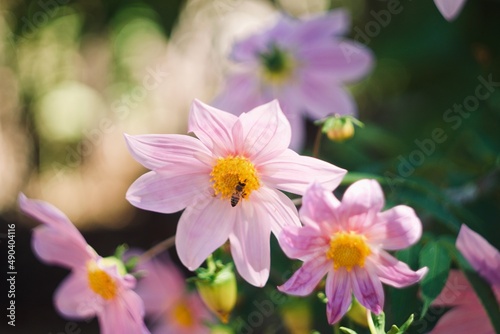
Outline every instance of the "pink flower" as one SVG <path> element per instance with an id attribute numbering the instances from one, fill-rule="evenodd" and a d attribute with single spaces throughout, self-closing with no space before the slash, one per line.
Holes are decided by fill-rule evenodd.
<path id="1" fill-rule="evenodd" d="M 465 3 L 465 0 L 434 0 L 435 4 L 440 12 L 444 16 L 446 20 L 451 21 L 455 19 L 459 14 Z"/>
<path id="2" fill-rule="evenodd" d="M 231 59 L 240 65 L 241 71 L 228 76 L 225 89 L 215 100 L 215 106 L 239 114 L 273 99 L 278 99 L 292 126 L 292 148 L 297 149 L 302 145 L 304 128 L 302 114 L 314 119 L 320 119 L 332 114 L 356 114 L 357 108 L 352 97 L 344 88 L 344 84 L 357 81 L 367 74 L 373 66 L 373 56 L 370 50 L 357 42 L 343 38 L 350 24 L 349 15 L 342 9 L 301 21 L 283 15 L 273 27 L 265 31 L 257 33 L 234 44 Z"/>
<path id="3" fill-rule="evenodd" d="M 187 291 L 184 278 L 178 269 L 169 261 L 151 260 L 143 264 L 139 264 L 137 269 L 146 271 L 146 276 L 138 281 L 136 291 L 143 300 L 146 307 L 146 314 L 152 321 L 152 334 L 202 334 L 211 332 L 205 322 L 213 320 L 210 314 L 199 297 L 196 292 L 190 293 Z"/>
<path id="4" fill-rule="evenodd" d="M 280 291 L 294 295 L 302 296 L 310 294 L 326 274 L 327 315 L 329 323 L 333 324 L 341 319 L 350 306 L 353 294 L 360 303 L 368 309 L 377 314 L 383 310 L 384 300 L 383 283 L 399 288 L 418 282 L 428 272 L 426 267 L 414 272 L 404 263 L 391 256 L 386 250 L 396 250 L 405 248 L 418 241 L 422 232 L 421 222 L 410 207 L 400 205 L 383 212 L 379 212 L 384 206 L 384 196 L 378 183 L 373 180 L 361 180 L 351 185 L 346 191 L 340 203 L 331 192 L 316 184 L 311 185 L 304 196 L 300 214 L 301 219 L 305 226 L 301 227 L 291 226 L 284 229 L 279 239 L 282 248 L 289 257 L 302 260 L 304 264 L 286 283 L 279 287 Z"/>
<path id="5" fill-rule="evenodd" d="M 134 182 L 127 193 L 127 199 L 134 205 L 143 209 L 165 213 L 172 213 L 186 208 L 179 221 L 176 234 L 176 248 L 182 263 L 191 270 L 197 269 L 209 255 L 229 239 L 233 258 L 238 271 L 249 283 L 262 287 L 268 279 L 270 264 L 270 233 L 279 234 L 285 225 L 300 225 L 296 209 L 291 200 L 277 189 L 303 195 L 308 183 L 315 179 L 331 190 L 337 186 L 345 173 L 342 169 L 317 159 L 299 155 L 288 149 L 291 133 L 290 126 L 276 101 L 261 106 L 237 117 L 194 100 L 189 117 L 189 128 L 198 138 L 175 134 L 159 135 L 125 136 L 133 157 L 152 171 L 147 173 Z"/>
<path id="6" fill-rule="evenodd" d="M 54 264 L 71 269 L 71 274 L 59 287 L 55 293 L 54 300 L 55 306 L 62 315 L 69 318 L 84 319 L 98 316 L 102 334 L 126 333 L 128 334 L 149 333 L 143 322 L 144 308 L 142 300 L 132 289 L 135 285 L 135 278 L 128 274 L 122 274 L 116 264 L 107 259 L 101 258 L 85 241 L 80 233 L 63 213 L 53 206 L 43 201 L 31 200 L 20 194 L 19 199 L 20 208 L 25 213 L 40 221 L 43 225 L 36 228 L 33 233 L 32 247 L 41 260 L 49 264 Z"/>
<path id="7" fill-rule="evenodd" d="M 445 288 L 432 304 L 434 306 L 444 306 L 448 307 L 453 306 L 453 308 L 440 318 L 437 324 L 431 332 L 433 334 L 464 334 L 468 333 L 481 334 L 494 334 L 494 330 L 490 321 L 479 299 L 465 277 L 460 271 L 451 270 Z M 485 239 L 465 225 L 462 225 L 456 242 L 456 247 L 479 274 L 491 284 L 497 300 L 500 304 L 500 252 L 487 242 Z"/>

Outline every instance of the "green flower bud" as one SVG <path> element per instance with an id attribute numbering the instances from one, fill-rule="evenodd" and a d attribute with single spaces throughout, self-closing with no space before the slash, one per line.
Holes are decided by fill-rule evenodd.
<path id="1" fill-rule="evenodd" d="M 195 284 L 200 295 L 207 308 L 217 315 L 223 323 L 227 323 L 231 312 L 236 304 L 237 294 L 237 287 L 235 275 L 232 268 L 232 264 L 230 264 L 223 266 L 219 263 L 216 265 L 209 265 L 209 270 L 204 270 L 198 271 L 198 275 L 195 279 Z"/>
<path id="2" fill-rule="evenodd" d="M 354 124 L 361 127 L 365 125 L 356 119 L 351 116 L 345 116 L 335 115 L 327 118 L 323 120 L 318 121 L 315 123 L 322 126 L 322 132 L 325 133 L 330 140 L 340 142 L 348 139 L 353 137 L 355 131 Z"/>

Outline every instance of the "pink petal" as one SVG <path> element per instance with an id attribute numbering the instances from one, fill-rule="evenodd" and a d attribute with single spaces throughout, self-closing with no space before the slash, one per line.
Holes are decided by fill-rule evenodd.
<path id="1" fill-rule="evenodd" d="M 283 230 L 278 239 L 280 246 L 286 255 L 290 258 L 297 259 L 301 259 L 302 261 L 306 261 L 318 256 L 318 254 L 324 255 L 328 249 L 329 245 L 329 238 L 322 235 L 318 232 L 318 230 L 310 226 L 299 227 L 295 226 L 288 226 Z"/>
<path id="2" fill-rule="evenodd" d="M 372 70 L 374 63 L 374 56 L 370 49 L 359 43 L 347 40 L 340 40 L 333 43 L 320 43 L 299 50 L 299 56 L 307 65 L 305 70 L 313 72 L 318 79 L 329 80 L 333 79 L 337 82 L 352 82 L 360 80 Z"/>
<path id="3" fill-rule="evenodd" d="M 384 249 L 393 250 L 404 249 L 414 244 L 420 239 L 422 232 L 422 225 L 420 220 L 417 216 L 412 208 L 404 205 L 399 205 L 381 213 L 377 213 L 375 223 L 364 232 L 371 244 L 380 244 Z"/>
<path id="4" fill-rule="evenodd" d="M 429 268 L 424 267 L 415 272 L 409 268 L 407 264 L 398 260 L 386 252 L 381 250 L 379 254 L 374 254 L 369 258 L 376 269 L 377 274 L 382 282 L 397 288 L 402 288 L 419 282 L 427 272 Z"/>
<path id="5" fill-rule="evenodd" d="M 457 248 L 467 260 L 475 270 L 491 284 L 494 285 L 500 285 L 500 252 L 490 244 L 480 235 L 466 226 L 465 224 L 462 224 L 456 243 Z"/>
<path id="6" fill-rule="evenodd" d="M 124 134 L 130 152 L 134 158 L 136 160 L 148 169 L 155 170 L 164 168 L 179 169 L 182 164 L 183 173 L 205 170 L 210 171 L 210 163 L 213 159 L 210 151 L 198 139 L 185 135 L 172 134 L 162 135 L 144 135 L 132 136 Z"/>
<path id="7" fill-rule="evenodd" d="M 289 147 L 292 151 L 298 152 L 302 151 L 305 144 L 306 136 L 305 121 L 303 115 L 302 117 L 302 112 L 298 113 L 286 113 L 287 119 L 289 120 L 291 128 L 291 133 L 292 135 Z M 289 104 L 291 108 L 296 109 L 302 110 L 300 104 L 298 104 L 290 102 Z"/>
<path id="8" fill-rule="evenodd" d="M 89 247 L 81 234 L 66 216 L 58 209 L 52 205 L 44 201 L 28 199 L 24 194 L 20 194 L 18 199 L 20 208 L 23 212 L 39 221 L 44 225 L 35 228 L 32 241 L 32 246 L 36 254 L 45 262 L 71 268 L 82 265 L 93 256 L 93 252 L 89 250 Z"/>
<path id="9" fill-rule="evenodd" d="M 270 241 L 271 225 L 266 211 L 256 205 L 244 205 L 248 203 L 242 203 L 241 210 L 238 210 L 238 217 L 234 224 L 234 230 L 229 236 L 231 251 L 235 265 L 239 273 L 246 281 L 255 286 L 261 287 L 264 286 L 268 279 L 270 267 Z"/>
<path id="10" fill-rule="evenodd" d="M 470 333 L 479 334 L 494 334 L 494 330 L 490 322 L 486 313 L 480 304 L 472 304 L 465 306 L 465 305 L 456 307 L 448 311 L 441 317 L 436 325 L 428 334 L 472 334 Z"/>
<path id="11" fill-rule="evenodd" d="M 250 160 L 257 164 L 262 161 L 266 161 L 281 153 L 287 149 L 289 145 L 291 137 L 291 129 L 290 124 L 281 110 L 277 100 L 273 101 L 255 108 L 247 113 L 241 114 L 239 119 L 243 132 L 244 152 Z"/>
<path id="12" fill-rule="evenodd" d="M 148 314 L 159 316 L 165 312 L 167 308 L 172 307 L 176 301 L 181 298 L 184 293 L 185 283 L 184 278 L 177 267 L 169 260 L 160 260 L 155 258 L 143 264 L 139 264 L 137 269 L 145 272 L 146 276 L 138 280 L 137 286 L 135 290 L 144 302 L 145 307 Z"/>
<path id="13" fill-rule="evenodd" d="M 226 156 L 230 154 L 234 154 L 233 141 L 231 130 L 237 119 L 237 117 L 231 114 L 215 108 L 203 103 L 199 100 L 195 99 L 192 105 L 189 117 L 189 131 L 194 133 L 201 141 L 211 151 L 217 156 Z"/>
<path id="14" fill-rule="evenodd" d="M 351 284 L 349 274 L 346 270 L 342 269 L 329 272 L 326 281 L 325 292 L 328 300 L 327 305 L 327 312 L 328 322 L 331 324 L 338 322 L 344 315 L 350 307 L 352 299 L 351 288 Z"/>
<path id="15" fill-rule="evenodd" d="M 211 196 L 209 192 L 210 187 L 210 177 L 209 172 L 193 174 L 185 174 L 181 175 L 164 171 L 155 172 L 151 171 L 138 178 L 129 188 L 126 195 L 127 200 L 133 205 L 141 209 L 164 213 L 173 213 L 181 210 L 197 201 L 199 197 L 204 197 Z"/>
<path id="16" fill-rule="evenodd" d="M 369 263 L 365 263 L 365 267 L 363 268 L 356 266 L 351 270 L 351 282 L 354 295 L 359 302 L 364 306 L 376 314 L 382 312 L 384 304 L 384 293 L 380 279 L 377 276 L 372 268 L 369 268 Z"/>
<path id="17" fill-rule="evenodd" d="M 344 35 L 348 30 L 350 26 L 350 17 L 348 12 L 344 10 L 335 10 L 327 13 L 310 18 L 301 22 L 294 39 L 299 44 L 308 44 L 312 41 L 319 39 L 331 38 L 336 35 Z"/>
<path id="18" fill-rule="evenodd" d="M 345 191 L 339 211 L 339 218 L 344 221 L 348 221 L 349 230 L 360 231 L 364 232 L 365 228 L 369 227 L 375 222 L 377 213 L 384 207 L 384 195 L 378 181 L 365 179 L 354 183 Z"/>
<path id="19" fill-rule="evenodd" d="M 479 306 L 480 302 L 478 298 L 470 284 L 464 275 L 461 271 L 452 269 L 449 273 L 445 286 L 440 294 L 436 298 L 432 303 L 433 306 L 446 306 L 446 307 L 464 304 L 475 304 Z"/>
<path id="20" fill-rule="evenodd" d="M 302 205 L 300 211 L 300 218 L 305 225 L 313 227 L 328 237 L 333 233 L 331 225 L 339 221 L 336 212 L 340 205 L 340 202 L 335 197 L 331 191 L 325 189 L 318 183 L 314 182 L 308 188 L 302 199 Z"/>
<path id="21" fill-rule="evenodd" d="M 103 309 L 103 299 L 97 296 L 93 291 L 89 289 L 87 274 L 86 270 L 79 270 L 71 273 L 58 287 L 54 295 L 54 303 L 58 311 L 66 317 L 80 319 L 90 318 Z"/>
<path id="22" fill-rule="evenodd" d="M 261 93 L 260 84 L 255 73 L 255 68 L 251 71 L 236 74 L 226 79 L 226 83 L 223 91 L 216 97 L 212 103 L 213 106 L 229 112 L 235 115 L 239 115 L 244 112 L 246 112 L 262 104 L 269 102 Z"/>
<path id="23" fill-rule="evenodd" d="M 101 334 L 113 334 L 117 333 L 132 334 L 143 334 L 150 333 L 143 322 L 144 310 L 143 302 L 137 294 L 129 289 L 121 292 L 120 296 L 107 304 L 104 311 L 98 315 L 99 319 Z"/>
<path id="24" fill-rule="evenodd" d="M 339 83 L 332 82 L 331 78 L 325 78 L 324 75 L 318 75 L 313 72 L 304 70 L 300 75 L 299 84 L 299 88 L 296 94 L 300 94 L 302 101 L 302 108 L 310 118 L 314 120 L 321 119 L 329 115 L 337 114 L 344 115 L 357 115 L 357 107 L 353 98 Z"/>
<path id="25" fill-rule="evenodd" d="M 252 205 L 258 206 L 261 211 L 265 212 L 273 234 L 277 236 L 280 234 L 284 227 L 293 226 L 301 226 L 298 216 L 297 209 L 293 203 L 286 195 L 279 191 L 268 187 L 262 187 L 257 191 L 253 193 L 249 199 L 252 203 Z"/>
<path id="26" fill-rule="evenodd" d="M 278 290 L 285 293 L 298 296 L 305 296 L 310 294 L 329 270 L 333 267 L 333 263 L 324 256 L 319 256 L 304 263 L 293 275 L 289 280 L 282 285 L 278 287 Z"/>
<path id="27" fill-rule="evenodd" d="M 176 239 L 176 244 L 177 252 L 182 263 L 190 270 L 194 270 L 199 267 L 206 258 L 218 248 L 224 244 L 233 228 L 240 206 L 233 208 L 230 205 L 229 200 L 225 201 L 220 200 L 211 196 L 194 201 L 192 206 L 188 206 L 182 215 L 177 226 Z"/>
<path id="28" fill-rule="evenodd" d="M 458 15 L 463 7 L 465 3 L 465 0 L 434 0 L 435 4 L 440 12 L 444 16 L 446 20 L 451 21 L 455 19 Z"/>
<path id="29" fill-rule="evenodd" d="M 264 163 L 258 166 L 262 181 L 273 187 L 296 194 L 303 195 L 311 182 L 315 181 L 319 183 L 328 190 L 332 190 L 338 186 L 347 171 L 321 160 L 306 156 L 301 156 L 291 150 L 287 150 L 275 158 Z"/>

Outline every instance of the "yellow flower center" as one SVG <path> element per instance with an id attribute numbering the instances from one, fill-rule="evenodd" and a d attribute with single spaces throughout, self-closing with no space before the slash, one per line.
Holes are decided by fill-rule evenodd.
<path id="1" fill-rule="evenodd" d="M 269 50 L 261 54 L 260 55 L 261 62 L 262 66 L 262 72 L 263 80 L 271 84 L 275 85 L 279 85 L 289 81 L 296 67 L 296 63 L 292 55 L 274 45 L 272 45 Z"/>
<path id="2" fill-rule="evenodd" d="M 333 235 L 330 241 L 330 247 L 326 254 L 326 258 L 333 260 L 334 268 L 336 270 L 343 267 L 350 271 L 355 266 L 363 267 L 367 256 L 371 253 L 370 249 L 366 242 L 366 238 L 353 232 L 338 232 Z"/>
<path id="3" fill-rule="evenodd" d="M 190 310 L 187 304 L 186 303 L 181 301 L 174 308 L 172 312 L 172 315 L 174 319 L 180 326 L 185 327 L 190 327 L 194 324 L 194 320 Z"/>
<path id="4" fill-rule="evenodd" d="M 230 199 L 231 204 L 234 208 L 242 199 L 247 199 L 253 190 L 257 190 L 260 186 L 258 175 L 254 165 L 247 158 L 240 156 L 230 156 L 218 159 L 210 175 L 215 196 L 220 195 L 222 199 Z"/>
<path id="5" fill-rule="evenodd" d="M 111 300 L 116 296 L 117 292 L 117 287 L 115 281 L 108 273 L 101 269 L 95 264 L 89 264 L 87 267 L 88 276 L 88 280 L 90 289 L 100 296 L 106 300 Z"/>

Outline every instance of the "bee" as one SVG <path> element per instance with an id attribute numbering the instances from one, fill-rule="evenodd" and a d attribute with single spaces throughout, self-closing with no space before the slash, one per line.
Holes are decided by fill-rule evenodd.
<path id="1" fill-rule="evenodd" d="M 233 193 L 231 197 L 231 206 L 234 207 L 237 205 L 243 196 L 244 192 L 244 189 L 247 183 L 238 181 L 238 184 L 237 184 Z"/>

